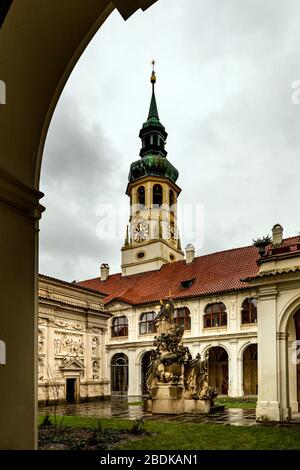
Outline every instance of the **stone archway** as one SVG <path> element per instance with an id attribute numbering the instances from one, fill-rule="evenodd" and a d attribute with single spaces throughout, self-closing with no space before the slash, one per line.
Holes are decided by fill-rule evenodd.
<path id="1" fill-rule="evenodd" d="M 209 349 L 208 375 L 209 379 L 209 385 L 216 388 L 219 394 L 226 395 L 228 394 L 228 355 L 226 350 L 223 347 L 217 346 Z"/>
<path id="2" fill-rule="evenodd" d="M 257 395 L 258 391 L 257 365 L 257 344 L 249 344 L 245 349 L 243 355 L 243 389 L 244 395 Z"/>
<path id="3" fill-rule="evenodd" d="M 1 341 L 7 352 L 6 364 L 0 364 L 1 399 L 0 404 L 0 449 L 32 449 L 37 447 L 37 287 L 38 265 L 38 223 L 42 210 L 39 201 L 43 194 L 39 192 L 39 179 L 44 144 L 52 114 L 66 82 L 74 66 L 94 35 L 116 7 L 125 19 L 140 8 L 145 10 L 157 0 L 104 0 L 100 2 L 73 0 L 54 0 L 50 2 L 30 1 L 30 9 L 26 2 L 7 0 L 7 8 L 1 8 L 0 21 L 0 60 L 1 80 L 6 81 L 6 104 L 1 108 L 0 121 L 0 217 L 1 221 L 0 242 L 5 248 L 2 254 L 0 270 L 2 293 L 2 314 L 0 318 Z"/>

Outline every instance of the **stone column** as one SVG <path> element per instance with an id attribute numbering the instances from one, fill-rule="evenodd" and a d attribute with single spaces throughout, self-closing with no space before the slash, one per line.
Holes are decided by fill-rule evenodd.
<path id="1" fill-rule="evenodd" d="M 93 376 L 92 363 L 92 340 L 94 335 L 88 327 L 86 330 L 85 338 L 86 336 L 86 340 L 85 361 L 85 379 L 89 381 L 92 380 Z"/>
<path id="2" fill-rule="evenodd" d="M 191 336 L 194 337 L 199 337 L 200 335 L 200 313 L 199 302 L 192 304 L 192 308 L 190 309 L 191 321 Z"/>
<path id="3" fill-rule="evenodd" d="M 288 420 L 291 418 L 291 414 L 289 390 L 289 375 L 288 352 L 288 333 L 277 333 L 277 344 L 279 360 L 278 364 L 279 368 L 278 372 L 280 387 L 280 399 L 279 406 L 280 416 L 280 420 Z"/>
<path id="4" fill-rule="evenodd" d="M 228 359 L 228 370 L 229 382 L 228 395 L 231 397 L 235 397 L 239 396 L 238 383 L 239 370 L 238 363 L 238 351 L 237 349 L 238 343 L 237 339 L 233 339 L 235 340 L 230 340 L 229 344 L 230 346 L 230 356 Z"/>
<path id="5" fill-rule="evenodd" d="M 244 396 L 243 374 L 243 357 L 239 357 L 241 356 L 237 357 L 237 368 L 238 372 L 237 383 L 238 392 L 237 396 L 241 397 Z"/>
<path id="6" fill-rule="evenodd" d="M 1 228 L 0 232 L 1 262 L 0 274 L 1 296 L 0 338 L 6 345 L 6 363 L 0 365 L 0 449 L 32 449 L 36 447 L 37 441 L 37 369 L 38 365 L 37 344 L 37 299 L 38 235 L 38 220 L 42 211 L 38 201 L 42 194 L 28 187 L 0 170 L 0 212 Z"/>
<path id="7" fill-rule="evenodd" d="M 53 318 L 51 318 L 48 323 L 47 334 L 47 356 L 46 361 L 47 361 L 45 365 L 46 367 L 47 375 L 51 380 L 51 375 L 54 375 L 55 367 L 55 352 L 54 341 L 55 337 L 54 324 Z"/>
<path id="8" fill-rule="evenodd" d="M 279 368 L 276 335 L 276 318 L 277 314 L 276 307 L 277 290 L 275 286 L 260 287 L 258 302 L 258 358 L 258 401 L 256 409 L 256 415 L 257 419 L 281 421 L 279 406 L 278 383 L 279 380 L 278 373 Z"/>
<path id="9" fill-rule="evenodd" d="M 141 395 L 141 391 L 138 382 L 138 378 L 139 376 L 137 368 L 138 366 L 136 363 L 136 355 L 135 348 L 129 348 L 128 351 L 128 396 L 134 396 Z"/>

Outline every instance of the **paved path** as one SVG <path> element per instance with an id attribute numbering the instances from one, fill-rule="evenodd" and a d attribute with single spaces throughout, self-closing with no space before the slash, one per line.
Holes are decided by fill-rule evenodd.
<path id="1" fill-rule="evenodd" d="M 177 422 L 212 423 L 217 424 L 226 424 L 242 426 L 250 426 L 257 425 L 255 418 L 255 409 L 248 409 L 244 410 L 235 408 L 227 409 L 206 415 L 153 415 L 150 413 L 144 413 L 141 405 L 127 405 L 131 402 L 135 402 L 129 398 L 129 400 L 117 398 L 112 398 L 111 401 L 100 401 L 74 404 L 60 405 L 57 410 L 58 414 L 64 414 L 67 416 L 79 416 L 86 417 L 109 418 L 113 417 L 133 420 L 140 418 L 147 420 L 159 420 Z M 50 407 L 43 407 L 39 409 L 39 414 L 44 414 L 48 411 L 52 412 Z"/>

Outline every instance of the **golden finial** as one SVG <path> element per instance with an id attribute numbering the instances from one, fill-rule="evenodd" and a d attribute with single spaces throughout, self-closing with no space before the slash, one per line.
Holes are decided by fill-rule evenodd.
<path id="1" fill-rule="evenodd" d="M 154 71 L 155 63 L 156 63 L 154 59 L 151 61 L 152 67 L 152 72 L 150 80 L 153 86 L 155 84 L 156 80 L 155 69 Z"/>

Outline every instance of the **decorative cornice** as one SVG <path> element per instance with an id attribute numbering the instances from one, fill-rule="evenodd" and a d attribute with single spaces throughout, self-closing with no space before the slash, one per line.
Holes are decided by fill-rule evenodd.
<path id="1" fill-rule="evenodd" d="M 183 343 L 186 344 L 191 342 L 195 342 L 200 343 L 213 340 L 222 340 L 238 339 L 248 337 L 257 337 L 257 333 L 252 331 L 250 332 L 242 332 L 222 334 L 206 336 L 193 337 L 189 337 L 183 338 Z M 149 340 L 145 341 L 138 341 L 124 342 L 120 343 L 118 342 L 105 345 L 107 350 L 116 349 L 120 349 L 120 347 L 127 348 L 131 348 L 151 346 L 153 345 L 153 340 Z"/>
<path id="2" fill-rule="evenodd" d="M 45 195 L 43 193 L 26 185 L 12 176 L 0 170 L 0 201 L 19 213 L 25 217 L 38 220 L 45 209 L 38 201 Z"/>
<path id="3" fill-rule="evenodd" d="M 273 277 L 279 275 L 292 273 L 299 272 L 300 270 L 300 265 L 295 265 L 297 266 L 293 266 L 284 268 L 273 269 L 265 271 L 260 272 L 255 276 L 242 279 L 241 280 L 245 282 L 249 282 L 258 281 L 263 278 L 269 277 Z M 293 255 L 299 257 L 300 253 L 298 252 Z"/>

